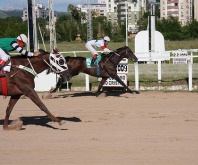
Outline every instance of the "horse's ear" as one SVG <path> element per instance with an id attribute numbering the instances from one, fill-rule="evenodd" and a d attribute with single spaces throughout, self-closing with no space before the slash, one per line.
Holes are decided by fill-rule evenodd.
<path id="1" fill-rule="evenodd" d="M 47 52 L 42 49 L 38 49 L 38 51 L 42 54 Z"/>
<path id="2" fill-rule="evenodd" d="M 53 52 L 54 54 L 58 54 L 58 49 L 56 48 L 52 50 L 54 51 Z"/>

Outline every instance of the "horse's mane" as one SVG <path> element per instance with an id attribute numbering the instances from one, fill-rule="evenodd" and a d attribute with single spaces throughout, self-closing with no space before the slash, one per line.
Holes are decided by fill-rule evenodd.
<path id="1" fill-rule="evenodd" d="M 11 59 L 22 59 L 27 58 L 27 56 L 17 55 L 15 56 L 11 56 Z"/>
<path id="2" fill-rule="evenodd" d="M 102 58 L 107 57 L 113 56 L 111 55 L 115 52 L 111 52 L 108 54 L 103 53 L 101 54 Z"/>
<path id="3" fill-rule="evenodd" d="M 85 57 L 80 56 L 76 57 L 66 56 L 65 59 L 67 63 L 70 59 L 85 59 Z"/>
<path id="4" fill-rule="evenodd" d="M 28 56 L 21 55 L 17 55 L 15 56 L 11 56 L 11 59 L 23 59 L 28 58 L 26 57 Z M 47 53 L 50 53 L 43 50 L 44 49 L 39 49 L 40 54 L 41 53 L 38 57 L 43 55 Z M 29 58 L 33 58 L 34 57 L 27 57 Z"/>

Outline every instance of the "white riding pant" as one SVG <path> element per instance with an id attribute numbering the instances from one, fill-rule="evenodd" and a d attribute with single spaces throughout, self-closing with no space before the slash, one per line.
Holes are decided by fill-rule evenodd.
<path id="1" fill-rule="evenodd" d="M 97 55 L 99 54 L 97 52 L 90 43 L 86 43 L 85 47 L 92 53 L 92 55 L 98 54 Z"/>
<path id="2" fill-rule="evenodd" d="M 0 59 L 6 62 L 6 60 L 7 62 L 10 57 L 4 50 L 0 48 Z"/>

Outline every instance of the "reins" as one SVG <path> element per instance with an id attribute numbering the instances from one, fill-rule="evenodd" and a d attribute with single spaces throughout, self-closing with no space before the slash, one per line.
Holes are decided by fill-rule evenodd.
<path id="1" fill-rule="evenodd" d="M 35 71 L 31 62 L 29 59 L 30 58 L 27 58 L 28 62 L 25 66 L 22 67 L 18 67 L 21 65 L 16 65 L 17 68 L 21 68 L 13 74 L 12 73 L 11 78 L 13 78 L 18 72 L 22 70 L 30 64 L 30 65 L 32 69 L 35 74 L 34 76 L 38 75 L 37 74 Z"/>
<path id="2" fill-rule="evenodd" d="M 117 50 L 113 52 L 104 63 L 105 64 L 109 61 L 114 54 L 119 57 L 122 56 L 116 52 Z M 116 64 L 115 63 L 115 65 L 116 65 Z"/>
<path id="3" fill-rule="evenodd" d="M 51 65 L 44 59 L 43 61 L 49 66 L 51 70 L 57 74 L 60 74 L 60 71 L 55 70 L 52 66 L 53 65 Z"/>

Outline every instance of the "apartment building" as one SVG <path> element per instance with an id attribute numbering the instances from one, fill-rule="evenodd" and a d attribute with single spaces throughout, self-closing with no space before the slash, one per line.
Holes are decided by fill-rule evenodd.
<path id="1" fill-rule="evenodd" d="M 133 32 L 131 33 L 136 33 L 138 32 L 138 28 L 137 21 L 142 18 L 143 14 L 143 13 L 147 11 L 147 7 L 146 0 L 127 0 L 129 1 L 123 0 L 117 0 L 115 4 L 115 0 L 107 0 L 107 19 L 113 23 L 114 24 L 124 24 L 126 23 L 126 19 L 127 17 L 128 25 L 128 31 Z"/>
<path id="2" fill-rule="evenodd" d="M 41 18 L 46 19 L 49 15 L 49 9 L 48 8 L 44 8 L 46 7 L 42 4 L 36 4 L 35 6 L 35 10 L 36 18 Z M 25 8 L 23 10 L 23 18 L 22 16 L 23 21 L 29 20 L 28 19 L 28 10 L 29 9 Z M 54 17 L 57 18 L 57 13 L 58 12 L 54 11 Z"/>
<path id="3" fill-rule="evenodd" d="M 194 0 L 194 19 L 198 21 L 198 0 Z"/>
<path id="4" fill-rule="evenodd" d="M 107 12 L 106 7 L 106 0 L 98 0 L 98 3 L 96 4 L 90 4 L 90 6 L 87 4 L 79 4 L 78 3 L 77 8 L 82 12 L 88 13 L 87 12 L 89 8 L 96 13 L 96 16 L 106 16 Z"/>
<path id="5" fill-rule="evenodd" d="M 126 17 L 127 15 L 128 27 L 128 31 L 132 32 L 133 33 L 137 33 L 138 29 L 137 21 L 143 16 L 143 13 L 147 11 L 147 3 L 146 5 L 147 0 L 127 0 L 129 1 L 123 0 L 98 0 L 98 4 L 91 4 L 91 10 L 96 12 L 98 16 L 102 16 L 100 15 L 106 16 L 108 21 L 111 21 L 113 25 L 124 24 L 126 23 Z M 81 4 L 77 6 L 81 11 L 87 13 L 88 7 L 88 5 L 87 4 L 83 5 Z"/>
<path id="6" fill-rule="evenodd" d="M 193 0 L 160 0 L 160 17 L 163 18 L 167 19 L 172 16 L 178 18 L 182 25 L 186 25 L 188 22 L 192 20 L 193 16 Z M 197 3 L 197 0 L 194 1 Z"/>

